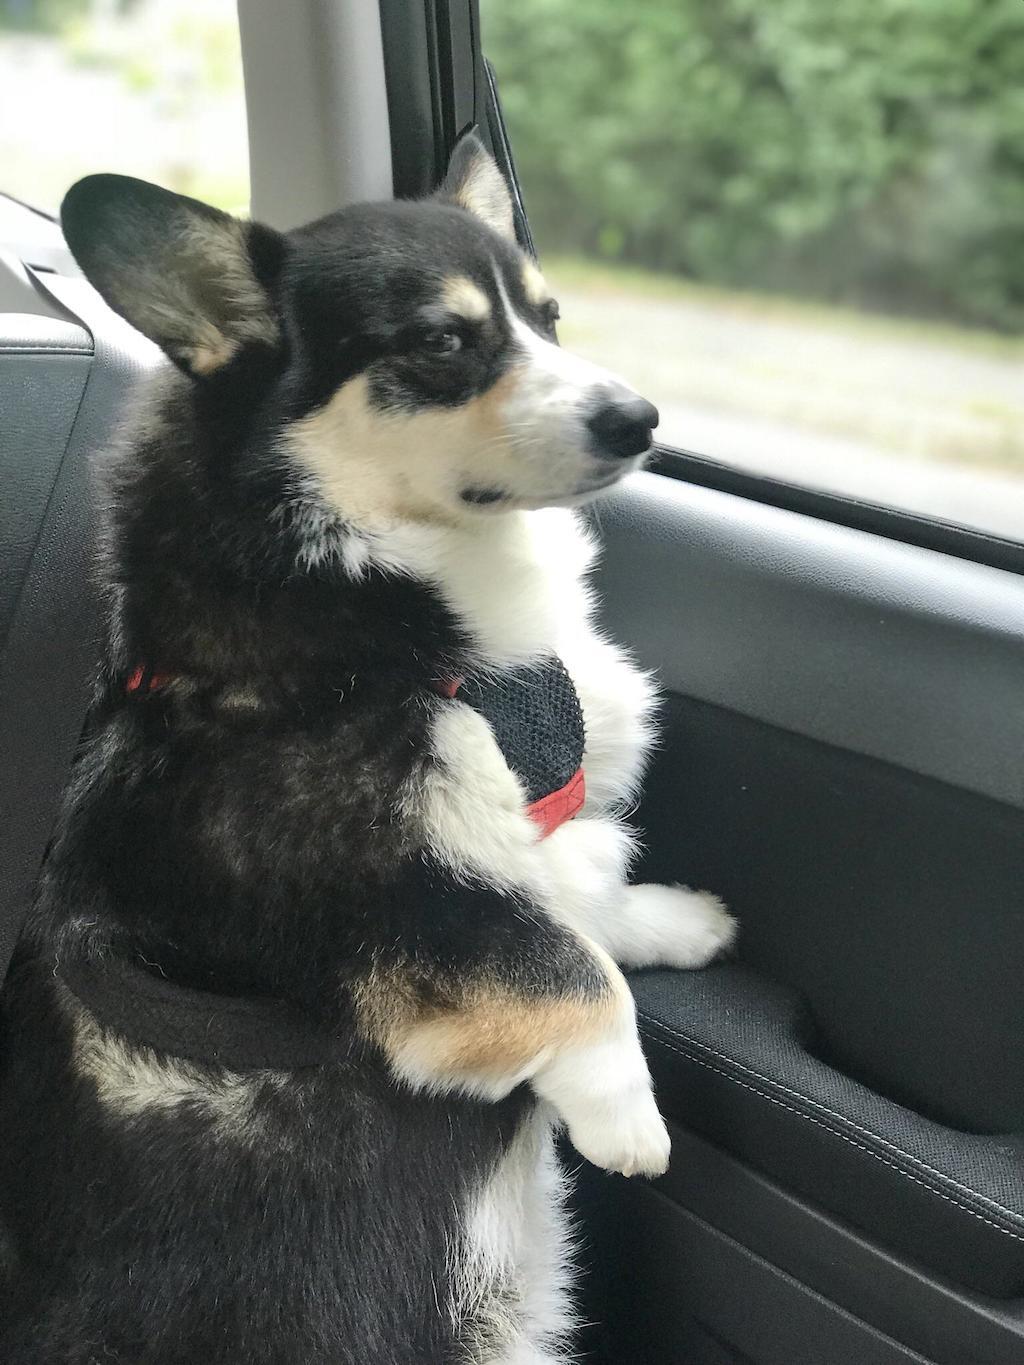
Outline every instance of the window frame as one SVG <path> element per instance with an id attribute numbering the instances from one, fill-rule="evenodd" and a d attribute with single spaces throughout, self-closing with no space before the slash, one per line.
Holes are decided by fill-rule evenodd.
<path id="1" fill-rule="evenodd" d="M 1024 574 L 1024 544 L 968 526 L 907 510 L 756 473 L 698 453 L 658 444 L 648 468 L 661 476 L 713 489 L 850 528 L 1018 574 Z"/>

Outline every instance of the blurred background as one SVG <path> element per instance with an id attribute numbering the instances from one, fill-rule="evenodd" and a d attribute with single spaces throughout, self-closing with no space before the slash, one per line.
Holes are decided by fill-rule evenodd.
<path id="1" fill-rule="evenodd" d="M 484 48 L 496 75 L 537 247 L 562 304 L 562 341 L 621 372 L 662 408 L 662 438 L 683 448 L 779 477 L 1021 537 L 1024 530 L 1024 0 L 661 0 L 481 0 Z M 237 16 L 232 0 L 0 0 L 0 189 L 50 211 L 76 176 L 99 168 L 131 172 L 244 213 L 248 198 L 246 126 Z"/>
<path id="2" fill-rule="evenodd" d="M 88 172 L 104 170 L 133 174 L 242 213 L 248 212 L 249 190 L 247 130 L 236 0 L 0 0 L 0 190 L 53 213 L 71 182 Z"/>
<path id="3" fill-rule="evenodd" d="M 483 0 L 484 47 L 495 68 L 530 220 L 549 277 L 560 284 L 563 341 L 621 369 L 662 407 L 664 440 L 780 477 L 977 524 L 1017 537 L 1024 535 L 1024 8 L 1022 0 L 521 0 Z"/>

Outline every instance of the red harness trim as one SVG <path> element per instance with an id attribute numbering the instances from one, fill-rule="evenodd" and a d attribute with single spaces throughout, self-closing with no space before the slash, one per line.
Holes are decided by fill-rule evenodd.
<path id="1" fill-rule="evenodd" d="M 562 825 L 575 817 L 584 805 L 586 792 L 584 772 L 581 767 L 563 787 L 529 804 L 525 812 L 540 828 L 542 839 L 547 837 Z M 140 664 L 131 674 L 125 685 L 127 694 L 148 694 L 173 680 L 173 674 L 154 671 Z M 457 677 L 452 679 L 438 680 L 433 683 L 434 690 L 440 695 L 454 700 L 464 679 Z"/>
<path id="2" fill-rule="evenodd" d="M 125 685 L 126 692 L 131 695 L 141 692 L 147 694 L 173 681 L 173 674 L 151 670 L 147 666 L 139 665 L 132 672 Z M 455 697 L 464 680 L 461 676 L 450 679 L 436 680 L 431 685 L 438 694 L 447 698 Z"/>
<path id="3" fill-rule="evenodd" d="M 173 680 L 173 674 L 157 672 L 140 665 L 132 673 L 126 683 L 126 692 L 131 695 L 140 692 L 148 693 Z"/>
<path id="4" fill-rule="evenodd" d="M 541 829 L 541 839 L 546 838 L 562 825 L 575 817 L 584 805 L 586 792 L 584 771 L 581 767 L 563 787 L 532 803 L 527 806 L 527 814 Z"/>

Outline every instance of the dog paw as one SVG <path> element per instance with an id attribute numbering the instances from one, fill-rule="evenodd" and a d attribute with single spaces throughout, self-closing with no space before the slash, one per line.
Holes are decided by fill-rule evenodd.
<path id="1" fill-rule="evenodd" d="M 637 945 L 642 945 L 642 962 L 639 953 L 632 965 L 654 965 L 688 969 L 703 967 L 732 947 L 738 932 L 738 924 L 719 898 L 708 892 L 691 890 L 683 886 L 639 885 L 627 890 L 629 919 L 636 928 Z"/>
<path id="2" fill-rule="evenodd" d="M 667 1170 L 671 1145 L 668 1132 L 651 1092 L 647 1090 L 617 1111 L 609 1113 L 605 1104 L 595 1109 L 593 1116 L 577 1116 L 568 1125 L 568 1136 L 576 1150 L 593 1164 L 608 1171 L 625 1175 L 660 1176 Z"/>

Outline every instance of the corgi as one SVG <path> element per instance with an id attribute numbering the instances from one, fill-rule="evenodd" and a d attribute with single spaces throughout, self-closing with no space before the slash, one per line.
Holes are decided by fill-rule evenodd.
<path id="1" fill-rule="evenodd" d="M 91 715 L 3 1004 L 0 1171 L 0 1359 L 9 1365 L 534 1365 L 570 1359 L 574 1327 L 572 1243 L 555 1135 L 608 1172 L 655 1177 L 668 1165 L 669 1139 L 653 1095 L 622 967 L 701 967 L 731 945 L 737 926 L 712 894 L 627 882 L 637 838 L 627 821 L 654 731 L 655 686 L 596 626 L 588 573 L 596 548 L 577 509 L 644 464 L 658 412 L 619 379 L 558 347 L 558 306 L 540 269 L 516 244 L 510 195 L 492 157 L 472 133 L 457 144 L 443 186 L 428 200 L 356 205 L 284 235 L 130 177 L 92 175 L 70 189 L 61 212 L 66 238 L 84 273 L 107 302 L 170 357 L 101 468 L 104 516 L 98 567 L 105 640 Z"/>

